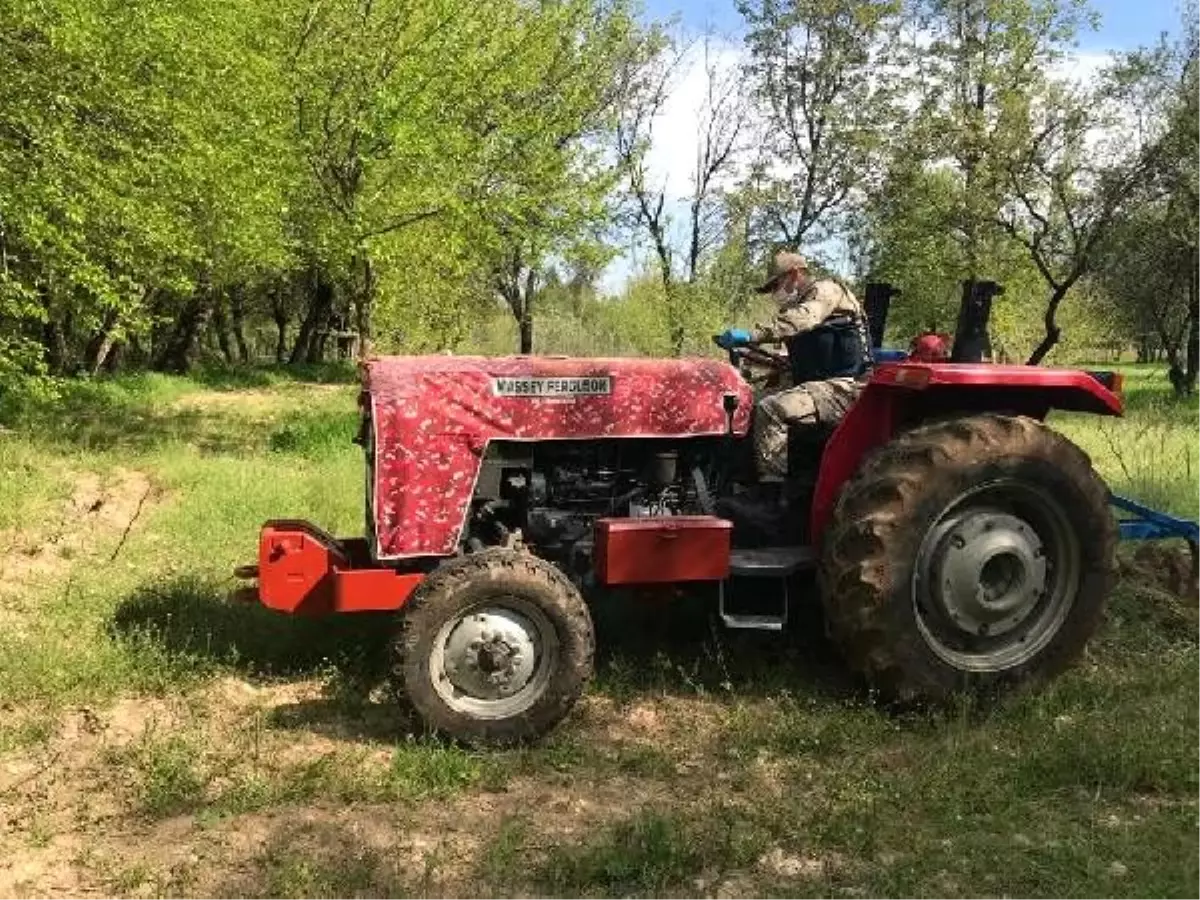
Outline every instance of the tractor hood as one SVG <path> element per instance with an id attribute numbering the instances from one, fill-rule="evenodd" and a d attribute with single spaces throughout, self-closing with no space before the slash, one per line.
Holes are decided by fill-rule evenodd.
<path id="1" fill-rule="evenodd" d="M 375 358 L 367 363 L 363 378 L 373 422 L 373 470 L 370 483 L 376 558 L 394 559 L 455 553 L 488 442 L 494 439 L 523 441 L 620 438 L 680 438 L 723 435 L 727 430 L 726 395 L 738 398 L 733 431 L 742 436 L 749 427 L 752 393 L 733 367 L 719 361 L 703 359 L 666 360 L 545 357 L 499 357 L 424 356 Z"/>

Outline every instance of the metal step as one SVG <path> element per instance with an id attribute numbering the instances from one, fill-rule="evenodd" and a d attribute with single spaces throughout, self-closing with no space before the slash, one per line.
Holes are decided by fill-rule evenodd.
<path id="1" fill-rule="evenodd" d="M 727 628 L 736 629 L 749 629 L 773 631 L 782 631 L 786 623 L 786 617 L 777 617 L 758 615 L 739 615 L 722 612 L 721 616 L 723 623 Z"/>
<path id="2" fill-rule="evenodd" d="M 721 582 L 719 588 L 719 614 L 726 627 L 736 629 L 751 629 L 775 631 L 782 631 L 787 623 L 789 600 L 787 577 L 775 576 L 778 580 L 781 600 L 779 615 L 769 615 L 732 612 L 727 609 L 727 581 Z"/>
<path id="3" fill-rule="evenodd" d="M 799 571 L 815 568 L 817 560 L 815 549 L 809 546 L 785 546 L 750 549 L 733 549 L 730 554 L 730 577 L 768 577 L 785 578 Z"/>

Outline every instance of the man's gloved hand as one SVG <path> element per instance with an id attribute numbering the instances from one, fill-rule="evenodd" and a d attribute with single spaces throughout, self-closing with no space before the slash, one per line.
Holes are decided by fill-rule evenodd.
<path id="1" fill-rule="evenodd" d="M 752 336 L 748 330 L 740 328 L 732 328 L 725 331 L 716 338 L 717 345 L 723 349 L 728 350 L 736 347 L 748 345 L 752 341 Z"/>

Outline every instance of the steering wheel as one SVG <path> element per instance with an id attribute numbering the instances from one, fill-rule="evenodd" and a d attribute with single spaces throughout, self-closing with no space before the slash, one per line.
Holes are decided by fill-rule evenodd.
<path id="1" fill-rule="evenodd" d="M 787 358 L 780 354 L 774 353 L 757 344 L 751 344 L 728 348 L 727 351 L 730 363 L 735 366 L 740 366 L 743 362 L 763 367 L 782 371 L 788 369 L 789 365 Z M 713 340 L 718 346 L 719 335 L 713 335 Z"/>

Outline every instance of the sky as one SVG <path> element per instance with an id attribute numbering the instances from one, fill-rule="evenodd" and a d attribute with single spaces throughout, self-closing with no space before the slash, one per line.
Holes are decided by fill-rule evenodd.
<path id="1" fill-rule="evenodd" d="M 1091 0 L 1090 7 L 1100 15 L 1100 25 L 1095 33 L 1080 36 L 1080 46 L 1082 50 L 1128 48 L 1154 42 L 1163 31 L 1176 31 L 1181 18 L 1180 0 Z M 710 28 L 718 32 L 735 33 L 741 24 L 733 0 L 643 0 L 647 18 L 660 21 L 675 18 L 687 30 L 699 33 Z"/>
<path id="2" fill-rule="evenodd" d="M 1109 53 L 1155 43 L 1163 32 L 1177 33 L 1182 19 L 1181 2 L 1192 3 L 1196 0 L 1091 0 L 1090 7 L 1100 16 L 1097 30 L 1078 35 L 1075 65 L 1082 70 L 1095 70 L 1103 65 Z M 697 111 L 703 97 L 705 78 L 701 65 L 693 65 L 682 73 L 657 125 L 648 161 L 652 182 L 665 185 L 668 197 L 678 201 L 688 193 L 696 149 Z M 646 20 L 673 21 L 683 32 L 694 35 L 713 34 L 720 65 L 735 67 L 740 59 L 741 20 L 733 0 L 643 0 Z M 619 292 L 633 270 L 645 261 L 648 244 L 640 233 L 629 236 L 619 257 L 607 269 L 602 280 L 602 289 L 611 293 Z"/>

